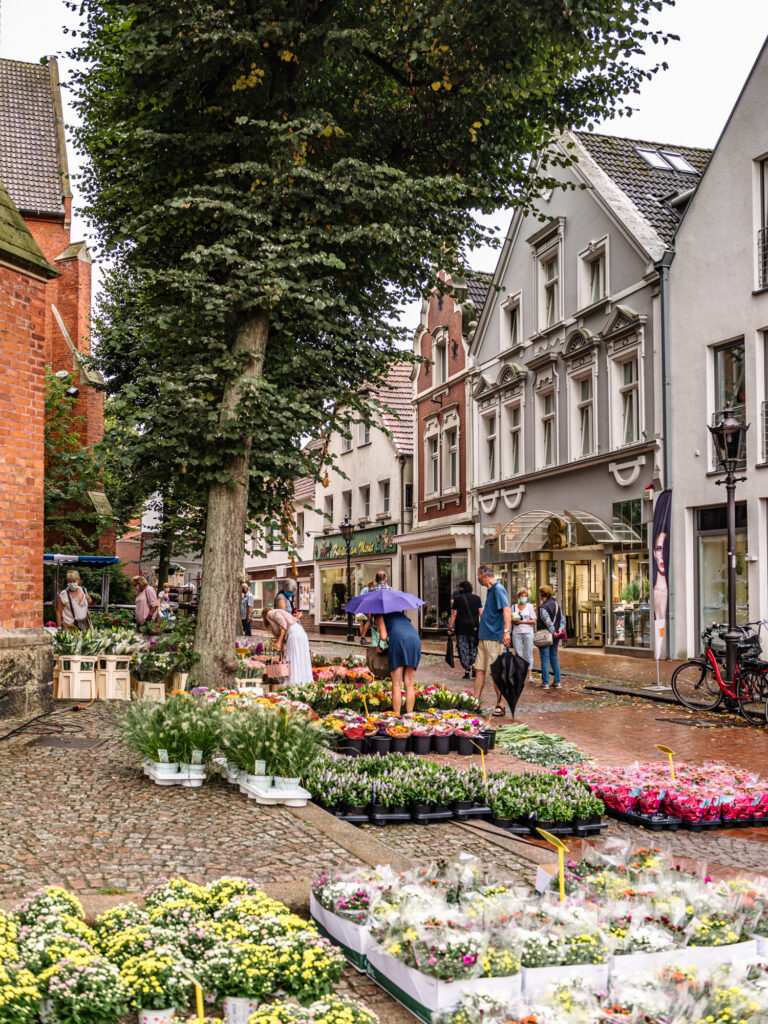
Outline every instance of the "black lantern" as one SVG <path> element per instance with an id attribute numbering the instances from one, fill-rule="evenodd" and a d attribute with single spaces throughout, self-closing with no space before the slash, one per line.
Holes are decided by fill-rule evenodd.
<path id="1" fill-rule="evenodd" d="M 717 426 L 708 428 L 712 435 L 719 466 L 727 473 L 733 473 L 744 460 L 745 443 L 748 426 L 736 419 L 731 409 L 725 409 Z"/>
<path id="2" fill-rule="evenodd" d="M 354 524 L 350 522 L 348 516 L 345 516 L 344 522 L 341 524 L 340 529 L 341 534 L 346 544 L 351 543 L 355 531 L 354 528 Z"/>

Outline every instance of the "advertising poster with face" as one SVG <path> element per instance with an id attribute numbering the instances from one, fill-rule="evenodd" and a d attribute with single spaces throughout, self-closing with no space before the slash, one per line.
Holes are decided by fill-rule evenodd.
<path id="1" fill-rule="evenodd" d="M 665 633 L 668 597 L 668 576 L 671 505 L 671 490 L 666 490 L 661 492 L 657 500 L 654 511 L 652 537 L 652 578 L 654 637 L 654 656 L 657 661 L 661 657 Z"/>

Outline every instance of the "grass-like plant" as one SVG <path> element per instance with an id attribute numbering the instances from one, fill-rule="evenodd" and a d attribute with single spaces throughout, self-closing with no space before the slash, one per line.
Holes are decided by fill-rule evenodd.
<path id="1" fill-rule="evenodd" d="M 222 717 L 221 749 L 227 760 L 246 772 L 253 774 L 255 761 L 266 761 L 266 774 L 302 778 L 312 761 L 317 757 L 326 742 L 321 727 L 301 715 L 294 715 L 282 708 L 269 709 L 258 707 Z"/>

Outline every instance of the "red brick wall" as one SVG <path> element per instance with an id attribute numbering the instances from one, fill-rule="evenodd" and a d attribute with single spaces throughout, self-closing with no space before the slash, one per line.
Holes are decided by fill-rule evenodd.
<path id="1" fill-rule="evenodd" d="M 41 625 L 43 568 L 44 372 L 46 359 L 45 312 L 45 283 L 29 277 L 21 272 L 0 266 L 0 436 L 0 577 L 4 582 L 0 590 L 0 628 L 36 627 Z"/>
<path id="2" fill-rule="evenodd" d="M 441 302 L 437 293 L 430 297 L 427 321 L 428 332 L 421 339 L 420 355 L 430 360 L 433 355 L 433 333 L 442 327 L 448 328 L 448 375 L 462 374 L 449 385 L 440 405 L 432 401 L 430 396 L 418 401 L 419 394 L 433 387 L 435 382 L 434 367 L 421 364 L 417 381 L 417 426 L 418 464 L 417 499 L 419 504 L 418 517 L 420 522 L 434 522 L 446 517 L 464 513 L 467 508 L 467 453 L 466 366 L 466 354 L 462 336 L 462 313 L 450 296 L 444 295 Z M 425 507 L 425 482 L 427 471 L 424 454 L 425 421 L 436 416 L 442 423 L 443 411 L 454 405 L 458 406 L 459 430 L 459 503 L 454 494 L 446 497 L 442 510 L 435 505 L 429 508 Z M 446 461 L 441 452 L 441 473 Z M 437 388 L 442 393 L 446 388 Z"/>

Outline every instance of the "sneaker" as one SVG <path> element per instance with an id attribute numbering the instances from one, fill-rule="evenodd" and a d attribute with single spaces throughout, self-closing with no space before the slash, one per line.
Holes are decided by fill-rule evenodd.
<path id="1" fill-rule="evenodd" d="M 554 689 L 561 689 L 561 683 L 554 683 Z"/>
<path id="2" fill-rule="evenodd" d="M 370 646 L 370 641 L 364 638 L 360 640 L 360 644 L 363 646 Z"/>
<path id="3" fill-rule="evenodd" d="M 549 690 L 550 689 L 550 685 L 548 684 L 541 684 L 541 689 L 545 690 Z"/>

